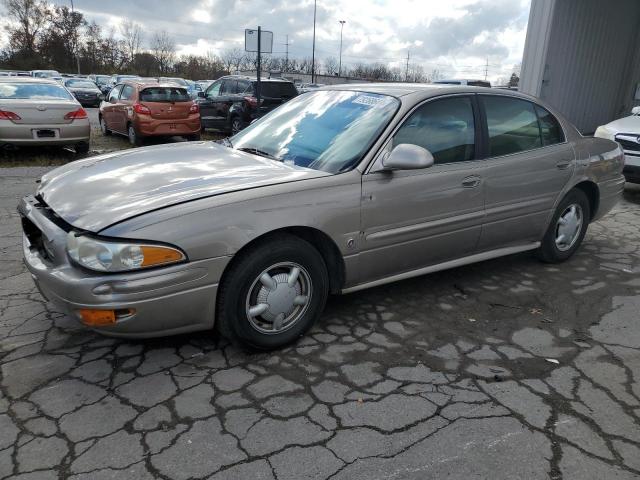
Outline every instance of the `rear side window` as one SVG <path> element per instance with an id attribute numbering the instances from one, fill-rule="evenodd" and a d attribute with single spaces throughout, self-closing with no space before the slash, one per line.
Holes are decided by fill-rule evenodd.
<path id="1" fill-rule="evenodd" d="M 489 153 L 491 157 L 501 156 L 530 150 L 541 147 L 542 143 L 538 121 L 533 104 L 527 101 L 514 98 L 495 96 L 484 96 L 483 100 L 486 113 L 489 138 Z"/>
<path id="2" fill-rule="evenodd" d="M 191 99 L 185 88 L 176 87 L 149 87 L 144 89 L 140 93 L 140 101 L 147 102 L 186 102 L 191 101 Z"/>
<path id="3" fill-rule="evenodd" d="M 261 97 L 266 98 L 284 98 L 289 99 L 295 97 L 298 93 L 293 83 L 287 82 L 275 82 L 261 82 Z M 255 83 L 253 89 L 255 92 Z"/>
<path id="4" fill-rule="evenodd" d="M 536 105 L 535 109 L 539 120 L 542 137 L 542 141 L 544 146 L 552 145 L 565 142 L 565 140 L 563 131 L 557 119 L 549 112 L 545 109 Z"/>
<path id="5" fill-rule="evenodd" d="M 0 83 L 0 99 L 24 99 L 45 100 L 72 99 L 73 97 L 61 86 L 50 84 L 26 83 L 17 83 Z"/>
<path id="6" fill-rule="evenodd" d="M 475 159 L 475 127 L 472 103 L 469 97 L 454 97 L 430 102 L 420 107 L 411 115 L 397 132 L 394 138 L 394 146 L 401 144 L 412 144 L 420 146 L 430 151 L 434 157 L 435 163 L 439 164 L 466 161 Z"/>
<path id="7" fill-rule="evenodd" d="M 133 98 L 134 93 L 134 89 L 133 87 L 129 85 L 125 85 L 122 90 L 122 92 L 120 98 L 122 100 L 129 100 Z"/>

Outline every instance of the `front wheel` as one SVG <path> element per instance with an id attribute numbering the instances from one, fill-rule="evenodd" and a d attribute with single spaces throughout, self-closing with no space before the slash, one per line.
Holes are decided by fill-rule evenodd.
<path id="1" fill-rule="evenodd" d="M 590 203 L 585 193 L 578 189 L 573 189 L 567 193 L 558 206 L 537 253 L 540 260 L 550 263 L 560 263 L 571 257 L 579 247 L 586 233 L 591 216 Z"/>
<path id="2" fill-rule="evenodd" d="M 323 258 L 313 246 L 300 238 L 288 235 L 278 235 L 257 245 L 237 258 L 224 277 L 219 291 L 216 326 L 222 335 L 255 348 L 266 350 L 279 348 L 293 341 L 304 334 L 322 314 L 328 293 L 328 273 Z"/>
<path id="3" fill-rule="evenodd" d="M 75 145 L 75 150 L 76 154 L 85 154 L 89 152 L 90 146 L 89 142 L 81 142 Z"/>
<path id="4" fill-rule="evenodd" d="M 231 123 L 231 134 L 234 135 L 238 133 L 242 130 L 242 122 L 240 118 L 241 117 L 236 116 L 232 118 Z"/>
<path id="5" fill-rule="evenodd" d="M 110 136 L 111 134 L 111 130 L 108 129 L 106 122 L 103 116 L 100 116 L 99 118 L 100 128 L 103 135 L 104 136 Z"/>

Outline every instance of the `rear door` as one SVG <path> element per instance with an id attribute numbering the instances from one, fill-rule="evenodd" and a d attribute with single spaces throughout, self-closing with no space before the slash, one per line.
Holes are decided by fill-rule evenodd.
<path id="1" fill-rule="evenodd" d="M 261 96 L 260 115 L 267 113 L 296 96 L 298 93 L 293 83 L 287 82 L 266 81 L 261 83 Z"/>
<path id="2" fill-rule="evenodd" d="M 538 241 L 542 238 L 549 218 L 561 192 L 570 178 L 575 167 L 575 155 L 572 147 L 566 141 L 560 124 L 548 111 L 527 100 L 507 96 L 491 95 L 478 95 L 486 116 L 488 157 L 484 173 L 486 213 L 479 249 L 487 250 Z"/>
<path id="3" fill-rule="evenodd" d="M 472 95 L 457 95 L 428 101 L 413 111 L 395 133 L 387 151 L 395 145 L 404 143 L 418 145 L 428 149 L 434 155 L 435 165 L 425 169 L 400 171 L 380 171 L 363 175 L 362 186 L 362 223 L 363 239 L 359 265 L 362 283 L 440 263 L 475 253 L 479 239 L 484 211 L 482 165 L 476 140 L 480 128 L 475 99 Z"/>
<path id="4" fill-rule="evenodd" d="M 220 94 L 215 98 L 213 107 L 215 118 L 215 128 L 223 130 L 229 128 L 229 112 L 237 95 L 238 87 L 238 81 L 235 79 L 224 79 L 220 90 Z"/>

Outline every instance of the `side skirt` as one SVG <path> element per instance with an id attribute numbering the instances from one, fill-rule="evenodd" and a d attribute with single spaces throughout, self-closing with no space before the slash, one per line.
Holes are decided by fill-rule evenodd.
<path id="1" fill-rule="evenodd" d="M 440 271 L 458 267 L 491 259 L 536 249 L 540 246 L 540 242 L 535 242 L 524 245 L 507 247 L 480 253 L 433 265 L 383 278 L 344 289 L 340 293 L 346 294 L 390 283 Z"/>

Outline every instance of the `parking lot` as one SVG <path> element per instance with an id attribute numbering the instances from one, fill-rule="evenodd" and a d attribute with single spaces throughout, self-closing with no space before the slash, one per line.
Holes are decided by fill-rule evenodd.
<path id="1" fill-rule="evenodd" d="M 267 355 L 240 350 L 210 332 L 148 341 L 131 342 L 107 338 L 86 330 L 42 299 L 22 263 L 20 222 L 15 208 L 20 197 L 35 190 L 35 180 L 52 165 L 75 158 L 70 152 L 6 153 L 4 160 L 17 166 L 0 171 L 0 478 L 173 479 L 375 479 L 412 478 L 631 479 L 640 476 L 640 187 L 628 185 L 622 202 L 606 218 L 591 226 L 582 249 L 568 263 L 545 266 L 528 253 L 477 264 L 332 299 L 319 324 L 293 346 Z M 129 147 L 123 137 L 102 138 L 94 126 L 91 154 Z M 42 166 L 18 166 L 31 162 Z"/>

